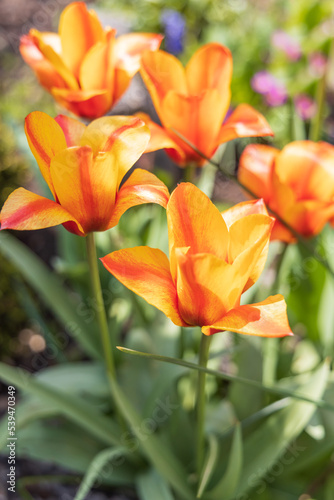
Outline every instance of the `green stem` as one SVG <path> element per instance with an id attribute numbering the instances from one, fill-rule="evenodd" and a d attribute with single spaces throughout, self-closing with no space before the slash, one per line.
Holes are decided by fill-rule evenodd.
<path id="1" fill-rule="evenodd" d="M 189 163 L 184 169 L 184 180 L 185 182 L 189 182 L 195 184 L 196 170 L 196 164 L 192 163 Z"/>
<path id="2" fill-rule="evenodd" d="M 311 124 L 310 131 L 310 140 L 314 141 L 318 141 L 320 138 L 323 120 L 324 114 L 324 106 L 325 102 L 327 73 L 326 70 L 318 83 L 316 94 L 317 111 Z"/>
<path id="3" fill-rule="evenodd" d="M 205 439 L 204 432 L 205 410 L 206 399 L 205 398 L 205 388 L 206 372 L 199 371 L 198 375 L 197 396 L 197 432 L 196 449 L 197 471 L 198 478 L 200 478 L 204 454 L 204 445 Z M 199 361 L 198 365 L 201 367 L 206 368 L 209 356 L 209 350 L 212 337 L 202 334 L 201 339 L 199 355 Z"/>
<path id="4" fill-rule="evenodd" d="M 104 304 L 98 267 L 96 248 L 95 243 L 94 233 L 89 233 L 86 237 L 87 256 L 89 267 L 92 290 L 96 303 L 96 311 L 103 349 L 108 374 L 112 379 L 116 379 L 116 374 L 113 353 L 113 347 L 109 333 L 107 318 Z"/>
<path id="5" fill-rule="evenodd" d="M 314 141 L 318 141 L 321 137 L 321 132 L 323 121 L 324 115 L 324 111 L 326 92 L 326 87 L 328 76 L 328 72 L 332 64 L 334 57 L 334 38 L 333 38 L 330 46 L 329 55 L 324 73 L 318 83 L 316 94 L 317 111 L 315 116 L 312 122 L 309 136 L 310 140 Z"/>
<path id="6" fill-rule="evenodd" d="M 280 339 L 276 338 L 264 338 L 263 367 L 263 375 L 262 380 L 263 384 L 268 386 L 273 385 L 276 379 L 276 375 L 278 360 L 280 341 Z M 279 285 L 280 275 L 281 268 L 288 245 L 284 243 L 282 250 L 277 256 L 275 265 L 276 269 L 276 274 L 275 279 L 268 294 L 276 293 Z"/>

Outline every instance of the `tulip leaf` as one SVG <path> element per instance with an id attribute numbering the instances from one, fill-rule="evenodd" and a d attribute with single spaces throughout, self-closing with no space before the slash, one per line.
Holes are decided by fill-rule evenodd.
<path id="1" fill-rule="evenodd" d="M 95 341 L 95 337 L 92 333 L 95 327 L 95 322 L 88 325 L 80 314 L 76 312 L 78 304 L 76 305 L 56 275 L 50 271 L 44 263 L 26 246 L 7 232 L 0 232 L 0 253 L 19 269 L 26 281 L 38 294 L 41 299 L 45 304 L 50 309 L 72 337 L 80 343 L 85 351 L 90 355 L 96 358 L 101 358 L 100 351 L 97 346 Z"/>
<path id="2" fill-rule="evenodd" d="M 290 451 L 288 447 L 291 442 L 298 437 L 310 420 L 316 409 L 315 405 L 308 402 L 300 401 L 294 401 L 287 407 L 277 412 L 271 416 L 264 422 L 251 434 L 244 441 L 244 468 L 238 486 L 237 495 L 241 496 L 247 492 L 252 487 L 263 485 L 265 476 L 270 470 L 270 469 L 284 453 L 286 451 Z M 321 397 L 325 389 L 329 371 L 329 363 L 326 361 L 309 377 L 308 382 L 299 387 L 299 393 L 303 394 L 307 397 Z M 304 448 L 296 449 L 291 452 L 296 458 Z"/>
<path id="3" fill-rule="evenodd" d="M 119 430 L 115 423 L 110 419 L 99 413 L 93 408 L 91 404 L 73 393 L 69 394 L 62 392 L 58 389 L 41 382 L 34 376 L 22 369 L 12 367 L 0 362 L 0 379 L 30 394 L 37 396 L 42 399 L 45 404 L 50 404 L 57 407 L 58 411 L 72 421 L 86 430 L 104 443 L 115 445 L 119 445 Z"/>
<path id="4" fill-rule="evenodd" d="M 57 420 L 57 426 L 51 425 L 47 422 L 37 421 L 25 428 L 20 430 L 17 452 L 19 456 L 55 463 L 61 467 L 65 467 L 71 471 L 84 475 L 91 466 L 92 462 L 103 450 L 104 446 L 79 428 L 74 424 L 61 420 Z M 103 471 L 104 473 L 99 475 L 100 483 L 107 485 L 132 485 L 135 472 L 133 467 L 128 463 L 122 463 L 118 462 L 111 474 L 111 468 Z"/>
<path id="5" fill-rule="evenodd" d="M 165 481 L 154 469 L 150 469 L 149 471 L 139 475 L 136 482 L 137 484 L 137 490 L 140 500 L 174 500 L 171 490 L 169 486 Z"/>
<path id="6" fill-rule="evenodd" d="M 219 448 L 219 444 L 217 439 L 214 434 L 209 434 L 208 439 L 208 452 L 202 472 L 201 477 L 199 483 L 197 494 L 197 498 L 201 498 L 212 476 L 217 461 Z"/>
<path id="7" fill-rule="evenodd" d="M 112 447 L 104 450 L 97 454 L 90 464 L 77 492 L 73 500 L 84 500 L 90 491 L 94 484 L 96 479 L 102 474 L 102 471 L 105 466 L 114 459 L 126 456 L 127 453 L 130 453 L 123 447 Z M 113 471 L 111 471 L 110 474 L 111 475 Z"/>
<path id="8" fill-rule="evenodd" d="M 292 391 L 275 386 L 266 386 L 259 382 L 254 380 L 249 380 L 247 379 L 211 369 L 202 367 L 190 362 L 175 358 L 148 353 L 138 351 L 118 346 L 117 347 L 120 351 L 131 355 L 144 357 L 163 362 L 174 364 L 188 368 L 204 372 L 208 374 L 224 380 L 235 381 L 251 386 L 259 388 L 267 392 L 281 396 L 294 398 L 303 401 L 311 403 L 320 408 L 334 411 L 334 405 L 328 403 L 322 400 L 314 400 L 309 396 L 302 393 Z"/>
<path id="9" fill-rule="evenodd" d="M 139 446 L 147 456 L 164 479 L 168 481 L 184 500 L 193 500 L 194 496 L 187 482 L 187 477 L 182 465 L 170 451 L 166 444 L 161 442 L 158 436 L 151 432 L 143 432 L 142 420 L 129 401 L 124 395 L 118 384 L 111 380 L 111 384 L 114 398 L 120 411 L 131 427 L 136 439 L 135 447 Z"/>
<path id="10" fill-rule="evenodd" d="M 208 492 L 208 500 L 230 500 L 233 496 L 238 485 L 241 474 L 243 461 L 243 446 L 241 428 L 240 424 L 237 422 L 235 429 L 227 467 L 227 468 L 222 478 L 212 491 Z"/>

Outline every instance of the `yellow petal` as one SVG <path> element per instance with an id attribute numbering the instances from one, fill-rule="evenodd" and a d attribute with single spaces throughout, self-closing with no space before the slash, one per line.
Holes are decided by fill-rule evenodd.
<path id="1" fill-rule="evenodd" d="M 98 42 L 105 40 L 105 33 L 94 11 L 92 10 L 88 11 L 84 2 L 73 2 L 65 8 L 61 15 L 59 25 L 59 34 L 61 39 L 63 59 L 66 65 L 78 79 L 80 66 L 89 49 Z"/>
<path id="2" fill-rule="evenodd" d="M 146 149 L 149 139 L 149 131 L 145 124 L 137 117 L 114 116 L 110 117 L 105 117 L 95 120 L 88 125 L 81 139 L 81 145 L 89 145 L 92 149 L 95 156 L 100 152 L 111 152 L 118 166 L 118 171 L 117 188 L 126 173 L 139 158 Z"/>
<path id="3" fill-rule="evenodd" d="M 77 234 L 84 234 L 80 224 L 71 213 L 57 203 L 53 201 L 33 193 L 23 188 L 19 188 L 12 193 L 6 201 L 1 211 L 0 217 L 1 225 L 1 229 L 32 230 L 47 228 L 65 223 L 71 221 L 75 226 L 77 230 Z"/>
<path id="4" fill-rule="evenodd" d="M 103 264 L 109 272 L 128 288 L 143 298 L 150 304 L 159 309 L 177 325 L 184 326 L 185 322 L 181 318 L 178 310 L 176 290 L 171 277 L 168 259 L 164 253 L 160 250 L 147 247 L 134 247 L 136 248 L 127 249 L 114 252 L 101 259 Z"/>
<path id="5" fill-rule="evenodd" d="M 116 197 L 116 201 L 112 216 L 109 224 L 109 228 L 114 227 L 118 222 L 125 211 L 134 206 L 147 203 L 156 203 L 166 208 L 169 197 L 169 193 L 167 187 L 153 174 L 142 169 L 136 168 L 130 176 L 124 183 L 118 192 Z"/>
<path id="6" fill-rule="evenodd" d="M 190 247 L 192 253 L 211 253 L 224 261 L 227 256 L 228 234 L 226 225 L 219 211 L 207 196 L 195 186 L 189 183 L 181 183 L 172 193 L 167 206 L 167 214 L 169 241 L 169 250 L 172 275 L 175 279 L 176 273 L 175 250 L 179 247 Z"/>
<path id="7" fill-rule="evenodd" d="M 37 111 L 29 114 L 25 120 L 25 131 L 29 146 L 38 164 L 42 174 L 50 189 L 53 195 L 55 195 L 55 193 L 50 173 L 50 164 L 53 157 L 67 147 L 65 136 L 61 128 L 56 121 L 45 113 Z"/>
<path id="8" fill-rule="evenodd" d="M 69 148 L 55 156 L 51 163 L 51 176 L 59 203 L 73 214 L 83 227 L 85 234 L 94 231 L 102 231 L 107 229 L 111 218 L 115 202 L 118 165 L 111 153 L 101 153 L 94 159 L 92 149 L 87 146 Z"/>
<path id="9" fill-rule="evenodd" d="M 286 311 L 286 304 L 282 295 L 277 295 L 267 298 L 265 301 L 255 304 L 240 306 L 230 311 L 219 321 L 215 324 L 202 328 L 203 333 L 208 335 L 212 334 L 212 330 L 218 331 L 225 330 L 239 333 L 264 337 L 280 337 L 293 335 L 288 323 Z"/>
<path id="10" fill-rule="evenodd" d="M 228 109 L 230 98 L 230 87 L 232 76 L 232 72 L 233 66 L 231 53 L 228 48 L 218 43 L 210 43 L 203 46 L 195 52 L 186 67 L 186 75 L 188 90 L 189 94 L 196 95 L 200 95 L 205 89 L 216 89 L 220 94 L 226 98 L 226 109 Z"/>

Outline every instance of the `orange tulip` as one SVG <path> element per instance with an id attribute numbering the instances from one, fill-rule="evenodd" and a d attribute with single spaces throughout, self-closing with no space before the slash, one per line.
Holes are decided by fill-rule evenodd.
<path id="1" fill-rule="evenodd" d="M 241 156 L 238 174 L 239 180 L 257 196 L 262 197 L 269 208 L 278 214 L 282 220 L 303 236 L 308 238 L 314 236 L 320 232 L 326 223 L 334 217 L 334 147 L 324 142 L 297 141 L 289 144 L 281 151 L 269 146 L 259 145 L 249 145 Z M 272 233 L 272 239 L 277 239 L 289 243 L 294 242 L 296 238 L 280 221 L 276 220 Z"/>
<path id="2" fill-rule="evenodd" d="M 139 70 L 141 55 L 144 50 L 155 50 L 159 48 L 162 39 L 161 35 L 154 34 L 138 33 L 123 35 L 115 39 L 116 30 L 109 28 L 104 30 L 93 10 L 88 11 L 84 2 L 74 2 L 65 8 L 61 16 L 59 24 L 59 34 L 39 31 L 33 29 L 26 35 L 21 38 L 20 50 L 23 58 L 34 70 L 42 86 L 50 92 L 58 103 L 78 116 L 92 118 L 103 116 L 116 102 L 123 95 L 135 73 Z"/>
<path id="3" fill-rule="evenodd" d="M 253 335 L 279 337 L 292 334 L 287 321 L 285 301 L 281 295 L 271 296 L 262 302 L 250 305 L 240 305 L 241 294 L 257 280 L 264 267 L 273 219 L 267 215 L 261 201 L 238 205 L 222 215 L 206 195 L 191 183 L 182 183 L 173 191 L 167 206 L 167 215 L 169 239 L 169 258 L 160 250 L 147 247 L 138 247 L 114 252 L 101 259 L 105 267 L 123 284 L 163 312 L 176 324 L 182 326 L 200 326 L 204 334 L 209 335 L 224 330 Z"/>
<path id="4" fill-rule="evenodd" d="M 230 86 L 232 75 L 232 57 L 230 51 L 225 47 L 217 43 L 210 43 L 200 48 L 193 56 L 185 68 L 181 64 L 175 57 L 163 51 L 145 52 L 142 58 L 141 75 L 150 93 L 156 110 L 163 126 L 161 127 L 150 120 L 149 116 L 144 114 L 138 114 L 148 125 L 151 131 L 151 138 L 147 151 L 153 151 L 159 149 L 165 149 L 169 156 L 181 167 L 193 162 L 201 166 L 206 161 L 174 133 L 172 129 L 176 130 L 208 157 L 212 156 L 220 144 L 239 137 L 244 137 L 274 135 L 264 117 L 249 105 L 243 104 L 237 107 L 230 117 L 223 123 L 229 108 L 231 95 Z"/>
<path id="5" fill-rule="evenodd" d="M 116 116 L 99 118 L 87 126 L 75 119 L 60 115 L 53 119 L 43 112 L 33 112 L 26 117 L 25 130 L 30 148 L 54 197 L 55 201 L 43 197 L 21 188 L 14 191 L 6 201 L 0 214 L 1 229 L 13 229 L 24 230 L 39 229 L 62 224 L 71 232 L 83 236 L 92 231 L 103 231 L 115 226 L 124 212 L 129 208 L 136 205 L 153 202 L 166 207 L 169 195 L 166 186 L 152 174 L 142 169 L 136 169 L 120 188 L 123 177 L 142 154 L 149 140 L 149 131 L 143 122 L 135 117 Z"/>

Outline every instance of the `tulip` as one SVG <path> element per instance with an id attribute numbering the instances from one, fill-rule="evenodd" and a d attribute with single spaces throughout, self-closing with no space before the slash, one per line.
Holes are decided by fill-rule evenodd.
<path id="1" fill-rule="evenodd" d="M 245 334 L 272 337 L 279 337 L 292 334 L 287 321 L 285 301 L 281 295 L 271 296 L 262 302 L 250 305 L 240 305 L 241 294 L 257 280 L 263 269 L 268 248 L 273 219 L 267 215 L 262 202 L 243 203 L 221 214 L 208 197 L 191 183 L 181 183 L 173 192 L 167 205 L 167 214 L 169 241 L 169 258 L 160 250 L 147 247 L 137 247 L 113 252 L 101 259 L 106 269 L 122 283 L 161 311 L 176 324 L 182 326 L 200 326 L 204 335 L 210 335 L 219 331 L 228 330 Z"/>
<path id="2" fill-rule="evenodd" d="M 257 196 L 262 197 L 268 207 L 272 210 L 295 231 L 307 238 L 317 235 L 328 221 L 334 217 L 334 147 L 324 142 L 297 141 L 289 144 L 281 151 L 273 147 L 261 145 L 248 145 L 241 156 L 238 174 L 239 181 Z M 277 239 L 287 243 L 292 243 L 297 239 L 288 228 L 277 219 L 272 232 L 272 239 Z"/>
<path id="3" fill-rule="evenodd" d="M 32 28 L 29 33 L 21 38 L 20 51 L 24 60 L 34 70 L 41 85 L 48 90 L 59 104 L 78 116 L 90 118 L 96 118 L 105 115 L 123 94 L 127 88 L 132 78 L 139 69 L 141 56 L 144 50 L 155 50 L 159 48 L 162 39 L 162 35 L 141 33 L 127 34 L 115 38 L 116 30 L 109 28 L 104 30 L 93 10 L 88 11 L 84 2 L 74 2 L 67 6 L 62 13 L 59 24 L 59 34 L 46 32 L 40 32 Z"/>
<path id="4" fill-rule="evenodd" d="M 60 115 L 54 119 L 41 112 L 33 112 L 26 117 L 25 130 L 30 148 L 49 187 L 55 201 L 42 197 L 23 188 L 16 189 L 6 201 L 0 214 L 1 229 L 33 230 L 63 224 L 66 229 L 82 237 L 93 231 L 103 231 L 115 226 L 124 212 L 132 206 L 152 202 L 157 203 L 165 207 L 169 196 L 166 186 L 152 174 L 142 169 L 136 169 L 121 186 L 124 176 L 141 155 L 145 149 L 149 139 L 149 131 L 142 121 L 134 117 L 117 116 L 100 118 L 90 123 L 87 127 L 77 120 Z"/>
<path id="5" fill-rule="evenodd" d="M 185 166 L 191 163 L 201 165 L 206 161 L 173 132 L 173 128 L 184 137 L 201 152 L 208 157 L 212 156 L 220 144 L 239 137 L 274 135 L 265 118 L 250 106 L 245 104 L 239 105 L 223 124 L 230 105 L 230 86 L 232 74 L 232 57 L 230 51 L 225 47 L 217 43 L 210 43 L 200 48 L 193 56 L 184 70 L 178 59 L 164 51 L 146 52 L 142 55 L 141 75 L 151 95 L 156 110 L 162 123 L 162 127 L 154 123 L 148 116 L 142 113 L 138 115 L 147 123 L 151 131 L 151 139 L 147 151 L 153 151 L 157 149 L 166 149 L 167 154 L 180 166 Z"/>

